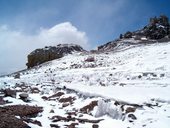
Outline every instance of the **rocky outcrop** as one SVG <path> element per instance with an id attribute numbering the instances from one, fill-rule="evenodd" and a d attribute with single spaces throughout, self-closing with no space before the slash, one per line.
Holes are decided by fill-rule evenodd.
<path id="1" fill-rule="evenodd" d="M 135 34 L 133 35 L 143 35 L 150 39 L 160 39 L 164 38 L 164 37 L 169 35 L 169 32 L 170 26 L 168 17 L 167 17 L 163 15 L 162 15 L 159 17 L 150 18 L 150 21 L 148 25 L 143 28 L 143 29 L 133 33 Z"/>
<path id="2" fill-rule="evenodd" d="M 133 36 L 137 37 L 136 36 L 140 37 L 138 36 L 143 36 L 149 39 L 154 39 L 156 40 L 161 39 L 169 35 L 170 33 L 169 34 L 170 28 L 170 26 L 168 17 L 167 17 L 163 15 L 162 15 L 159 17 L 150 18 L 149 24 L 147 25 L 142 29 L 138 30 L 134 32 L 129 32 L 129 31 L 125 33 L 122 37 L 125 38 L 132 38 Z"/>
<path id="3" fill-rule="evenodd" d="M 35 121 L 30 118 L 32 117 L 36 117 L 36 115 L 39 115 L 37 114 L 43 111 L 42 107 L 33 106 L 23 105 L 10 105 L 12 106 L 8 106 L 0 107 L 0 114 L 1 116 L 0 121 L 1 123 L 0 128 L 32 128 L 28 126 L 25 122 L 30 122 L 35 124 L 36 123 L 37 123 L 36 119 Z"/>
<path id="4" fill-rule="evenodd" d="M 159 42 L 166 42 L 170 41 L 170 25 L 168 17 L 162 15 L 159 17 L 150 18 L 149 24 L 147 25 L 143 28 L 139 30 L 132 32 L 128 31 L 124 34 L 120 34 L 119 39 L 112 41 L 98 47 L 98 51 L 102 52 L 104 51 L 117 50 L 118 48 L 127 47 L 131 45 L 141 44 L 145 44 Z"/>
<path id="5" fill-rule="evenodd" d="M 30 53 L 27 58 L 28 58 L 28 63 L 26 64 L 28 68 L 35 66 L 36 66 L 45 62 L 56 59 L 60 58 L 67 54 L 71 54 L 71 53 L 76 51 L 79 52 L 85 51 L 81 46 L 72 44 L 60 44 L 56 46 L 51 47 L 53 46 L 46 47 L 41 49 L 37 49 Z"/>

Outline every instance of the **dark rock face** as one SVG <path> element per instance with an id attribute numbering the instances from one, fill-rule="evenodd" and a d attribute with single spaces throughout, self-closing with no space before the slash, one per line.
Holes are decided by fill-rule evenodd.
<path id="1" fill-rule="evenodd" d="M 7 97 L 7 96 L 11 97 L 16 98 L 16 90 L 6 89 L 4 91 L 3 89 L 4 96 Z"/>
<path id="2" fill-rule="evenodd" d="M 113 42 L 109 42 L 105 44 L 98 47 L 98 51 L 107 51 L 107 50 L 117 46 L 117 42 L 116 44 L 113 40 Z"/>
<path id="3" fill-rule="evenodd" d="M 59 45 L 52 47 L 53 46 L 42 48 L 44 49 L 37 49 L 32 52 L 28 55 L 28 63 L 26 64 L 28 68 L 35 66 L 36 66 L 45 62 L 56 59 L 60 58 L 67 54 L 71 54 L 72 52 L 76 51 L 80 52 L 85 51 L 82 47 L 78 45 L 68 44 L 59 44 Z"/>
<path id="4" fill-rule="evenodd" d="M 169 35 L 170 26 L 168 17 L 167 17 L 163 15 L 162 15 L 159 17 L 150 18 L 150 21 L 148 25 L 147 25 L 142 29 L 135 32 L 134 31 L 132 35 L 134 36 L 138 35 L 147 37 L 149 39 L 154 39 L 156 40 L 164 38 L 164 37 Z M 125 33 L 124 37 L 125 39 L 125 35 L 126 35 Z"/>
<path id="5" fill-rule="evenodd" d="M 120 34 L 119 39 L 112 41 L 98 47 L 98 52 L 109 51 L 117 50 L 117 48 L 124 47 L 128 47 L 133 45 L 142 44 L 147 44 L 159 42 L 159 43 L 163 42 L 167 42 L 170 41 L 170 25 L 168 17 L 162 15 L 159 17 L 150 18 L 150 20 L 148 24 L 143 28 L 132 32 L 128 31 L 124 34 Z M 134 40 L 136 41 L 131 41 Z"/>
<path id="6" fill-rule="evenodd" d="M 124 38 L 132 38 L 132 32 L 129 31 L 124 34 Z"/>

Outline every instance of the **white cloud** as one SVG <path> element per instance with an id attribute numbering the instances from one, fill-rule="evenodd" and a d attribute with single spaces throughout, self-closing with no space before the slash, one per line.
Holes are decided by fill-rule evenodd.
<path id="1" fill-rule="evenodd" d="M 5 25 L 1 26 L 0 27 L 0 41 L 1 45 L 0 50 L 0 58 L 1 56 L 0 63 L 0 73 L 7 73 L 19 70 L 20 69 L 25 68 L 25 65 L 27 60 L 27 56 L 32 50 L 46 46 L 54 46 L 60 43 L 71 43 L 78 44 L 85 48 L 89 48 L 88 39 L 85 32 L 80 31 L 74 26 L 69 22 L 63 22 L 65 23 L 58 24 L 51 28 L 41 28 L 38 34 L 34 35 L 31 35 L 25 34 L 21 31 L 18 31 L 12 30 Z"/>
<path id="2" fill-rule="evenodd" d="M 79 44 L 87 48 L 86 45 L 87 47 L 87 41 L 88 43 L 87 39 L 86 34 L 85 32 L 81 32 L 69 22 L 64 22 L 66 23 L 63 23 L 56 25 L 53 27 L 49 29 L 41 29 L 41 31 L 39 35 L 39 39 L 40 39 L 42 43 L 44 41 L 49 43 L 52 44 L 52 45 L 56 43 L 56 41 L 60 43 L 72 43 Z"/>

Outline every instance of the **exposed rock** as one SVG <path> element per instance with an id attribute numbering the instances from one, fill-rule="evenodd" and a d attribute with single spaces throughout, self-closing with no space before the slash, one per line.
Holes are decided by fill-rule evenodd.
<path id="1" fill-rule="evenodd" d="M 95 60 L 95 58 L 90 56 L 86 59 L 84 60 L 87 62 L 94 62 Z"/>
<path id="2" fill-rule="evenodd" d="M 38 125 L 41 126 L 41 123 L 40 122 L 35 120 L 35 121 L 31 119 L 28 118 L 27 121 L 24 119 L 23 118 L 35 116 L 36 115 L 40 112 L 42 112 L 42 108 L 40 107 L 31 106 L 21 105 L 14 105 L 12 106 L 8 106 L 0 107 L 0 123 L 1 121 L 0 126 L 0 128 L 30 128 L 24 121 L 33 123 Z M 15 116 L 19 116 L 18 118 Z"/>
<path id="3" fill-rule="evenodd" d="M 75 126 L 79 124 L 77 123 L 72 123 L 69 125 L 65 125 L 69 128 L 77 128 Z"/>
<path id="4" fill-rule="evenodd" d="M 19 96 L 21 97 L 19 98 L 26 102 L 28 101 L 28 96 L 30 96 L 26 93 L 21 93 Z"/>
<path id="5" fill-rule="evenodd" d="M 16 79 L 20 79 L 20 73 L 16 73 L 14 77 Z"/>
<path id="6" fill-rule="evenodd" d="M 45 100 L 48 100 L 48 97 L 44 96 L 40 97 Z"/>
<path id="7" fill-rule="evenodd" d="M 58 115 L 54 116 L 50 119 L 52 119 L 52 123 L 53 122 L 63 121 L 68 122 L 67 118 L 66 117 L 62 117 L 62 116 L 61 116 Z"/>
<path id="8" fill-rule="evenodd" d="M 72 44 L 59 44 L 59 45 L 52 47 L 53 46 L 42 48 L 44 49 L 37 49 L 29 54 L 28 57 L 28 63 L 26 64 L 28 68 L 41 64 L 48 61 L 60 58 L 67 54 L 71 54 L 71 53 L 76 51 L 80 52 L 85 51 L 81 46 Z"/>
<path id="9" fill-rule="evenodd" d="M 16 98 L 16 90 L 6 89 L 2 91 L 4 92 L 4 95 L 5 97 L 9 96 L 10 97 Z"/>
<path id="10" fill-rule="evenodd" d="M 144 27 L 143 28 L 136 31 L 131 32 L 129 31 L 124 34 L 121 34 L 119 38 L 113 41 L 111 41 L 103 45 L 99 46 L 98 47 L 98 52 L 114 51 L 118 49 L 128 47 L 132 45 L 145 44 L 157 43 L 157 42 L 161 43 L 162 42 L 166 42 L 170 41 L 170 25 L 168 17 L 162 15 L 159 17 L 155 17 L 150 19 L 149 24 Z"/>
<path id="11" fill-rule="evenodd" d="M 105 51 L 115 48 L 117 46 L 117 42 L 115 41 L 111 41 L 113 42 L 109 42 L 103 45 L 99 46 L 98 47 L 98 51 Z"/>
<path id="12" fill-rule="evenodd" d="M 63 93 L 65 92 L 57 92 L 57 93 L 48 97 L 48 99 L 52 98 L 59 97 L 65 94 Z"/>
<path id="13" fill-rule="evenodd" d="M 129 31 L 125 33 L 123 37 L 126 38 L 132 38 L 132 32 Z"/>
<path id="14" fill-rule="evenodd" d="M 51 108 L 50 113 L 54 113 L 54 110 L 52 109 Z"/>
<path id="15" fill-rule="evenodd" d="M 30 87 L 31 94 L 32 93 L 39 93 L 41 91 L 36 87 Z"/>
<path id="16" fill-rule="evenodd" d="M 87 105 L 80 109 L 80 111 L 84 113 L 88 113 L 88 112 L 93 110 L 95 106 L 99 105 L 98 104 L 98 101 L 92 101 L 91 103 Z"/>
<path id="17" fill-rule="evenodd" d="M 75 99 L 75 98 L 70 96 L 70 97 L 63 98 L 59 99 L 59 102 L 63 103 L 67 102 L 72 103 Z"/>
<path id="18" fill-rule="evenodd" d="M 129 114 L 128 117 L 133 120 L 136 120 L 137 119 L 135 115 L 133 114 Z"/>
<path id="19" fill-rule="evenodd" d="M 123 37 L 123 35 L 121 33 L 119 37 L 121 40 Z"/>
<path id="20" fill-rule="evenodd" d="M 29 116 L 29 117 L 33 116 L 33 117 L 37 115 L 38 113 L 43 111 L 42 107 L 31 106 L 25 105 L 12 105 L 8 106 L 0 107 L 0 113 L 6 113 L 12 115 L 23 117 L 25 116 Z"/>
<path id="21" fill-rule="evenodd" d="M 75 121 L 76 120 L 80 122 L 78 123 L 98 123 L 104 119 L 93 120 L 87 119 L 77 118 L 69 116 L 71 117 L 67 118 L 69 117 L 64 117 L 56 115 L 57 116 L 54 116 L 51 118 L 52 122 L 65 121 L 63 122 Z"/>
<path id="22" fill-rule="evenodd" d="M 61 127 L 56 124 L 50 124 L 51 128 L 59 128 Z"/>
<path id="23" fill-rule="evenodd" d="M 0 105 L 2 105 L 6 103 L 3 99 L 4 98 L 0 96 Z"/>
<path id="24" fill-rule="evenodd" d="M 40 121 L 35 120 L 28 118 L 22 118 L 22 120 L 28 123 L 31 123 L 37 125 L 41 127 L 42 125 Z"/>
<path id="25" fill-rule="evenodd" d="M 77 113 L 74 111 L 70 112 L 65 113 L 71 116 L 77 116 Z"/>
<path id="26" fill-rule="evenodd" d="M 95 124 L 94 125 L 93 123 L 92 128 L 99 128 L 99 125 Z"/>
<path id="27" fill-rule="evenodd" d="M 66 102 L 67 103 L 63 103 L 62 106 L 62 107 L 66 107 L 70 105 L 70 103 Z"/>
<path id="28" fill-rule="evenodd" d="M 138 31 L 138 33 L 133 33 L 136 34 L 140 34 L 144 35 L 148 38 L 153 39 L 157 39 L 155 40 L 163 38 L 169 34 L 169 30 L 170 24 L 169 26 L 169 21 L 168 17 L 167 17 L 163 15 L 159 16 L 161 17 L 155 17 L 150 19 L 150 23 L 141 30 Z"/>
<path id="29" fill-rule="evenodd" d="M 22 120 L 17 118 L 13 115 L 6 114 L 2 113 L 0 113 L 1 117 L 0 118 L 0 128 L 32 128 L 30 127 L 24 122 Z"/>
<path id="30" fill-rule="evenodd" d="M 126 109 L 126 113 L 135 112 L 136 110 L 136 108 L 132 107 L 127 107 Z"/>

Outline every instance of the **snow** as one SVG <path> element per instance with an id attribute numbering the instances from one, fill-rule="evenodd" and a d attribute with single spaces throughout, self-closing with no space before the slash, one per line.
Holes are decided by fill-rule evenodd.
<path id="1" fill-rule="evenodd" d="M 48 62 L 32 69 L 21 72 L 21 79 L 14 79 L 13 76 L 5 77 L 0 77 L 0 87 L 14 87 L 18 83 L 24 83 L 29 86 L 38 88 L 42 93 L 34 94 L 29 94 L 29 97 L 34 100 L 28 104 L 42 106 L 44 110 L 41 117 L 37 117 L 36 119 L 42 122 L 43 127 L 48 128 L 50 123 L 49 116 L 57 115 L 64 116 L 66 111 L 71 111 L 75 108 L 81 108 L 86 105 L 95 100 L 98 100 L 98 106 L 93 110 L 88 118 L 96 119 L 100 118 L 105 119 L 97 124 L 102 128 L 110 128 L 114 127 L 119 128 L 125 128 L 129 127 L 134 128 L 140 128 L 144 127 L 151 128 L 168 128 L 170 125 L 170 74 L 170 42 L 166 43 L 159 43 L 144 45 L 122 49 L 116 52 L 110 52 L 97 54 L 79 53 L 72 54 L 59 59 Z M 64 90 L 66 94 L 60 97 L 70 97 L 68 96 L 76 97 L 75 103 L 71 106 L 61 109 L 61 104 L 55 101 L 45 101 L 40 97 L 55 94 L 57 88 L 65 88 L 76 91 L 68 93 Z M 125 104 L 135 104 L 145 106 L 139 110 L 139 108 L 133 113 L 138 119 L 131 123 L 130 124 L 128 116 L 123 117 L 120 107 L 114 105 L 115 100 Z M 5 100 L 12 101 L 14 102 L 10 104 L 26 104 L 22 101 L 14 98 L 6 97 Z M 79 125 L 78 127 L 87 128 L 91 128 L 93 124 L 88 123 Z M 94 62 L 86 62 L 85 60 L 92 55 L 95 59 Z M 39 127 L 32 124 L 28 124 L 33 128 L 37 128 Z M 61 126 L 67 124 L 64 122 L 58 122 Z M 52 108 L 56 113 L 48 113 Z M 147 104 L 155 105 L 148 108 Z M 109 100 L 109 102 L 106 102 L 102 99 Z M 86 97 L 84 98 L 78 96 L 80 96 Z"/>

